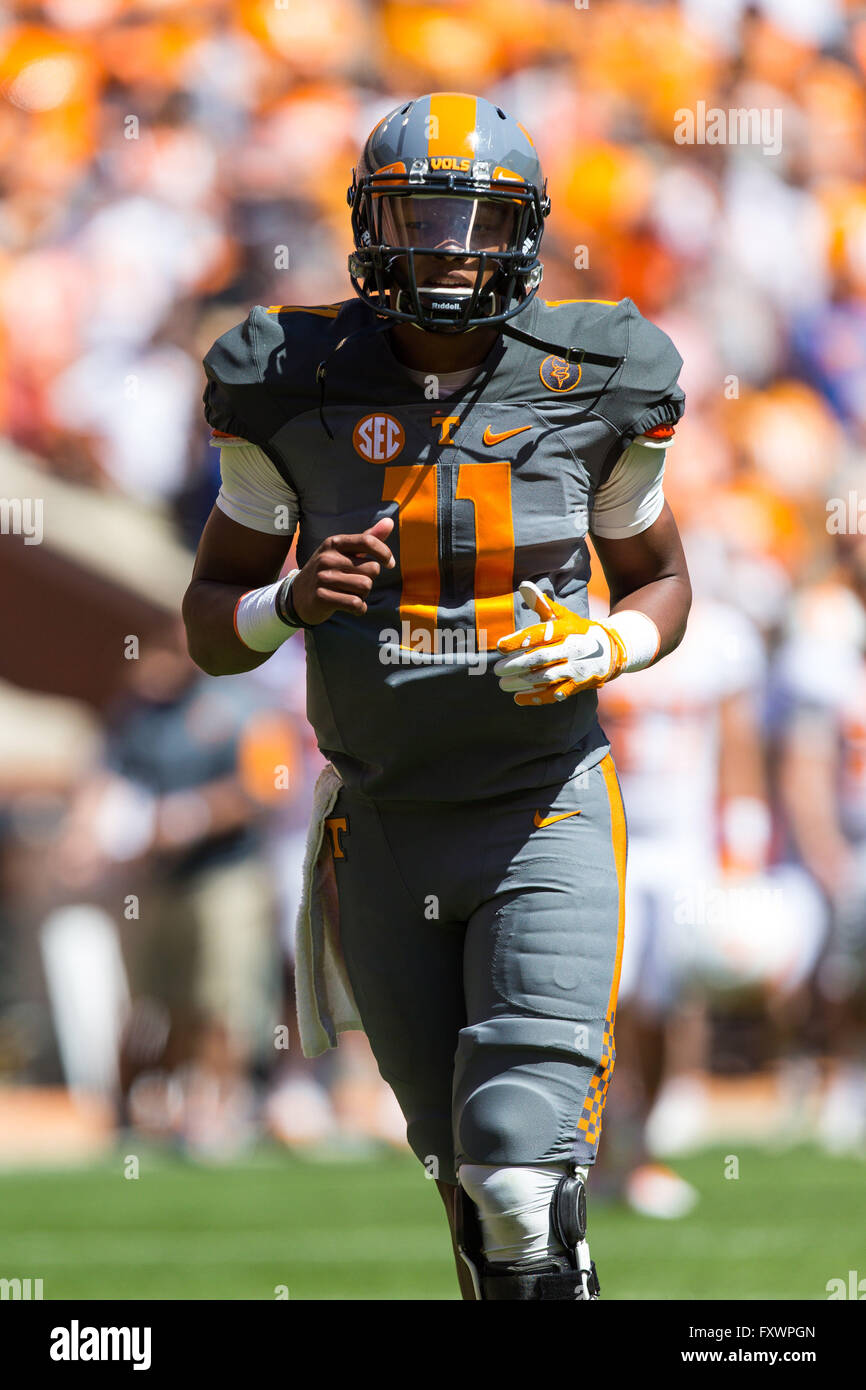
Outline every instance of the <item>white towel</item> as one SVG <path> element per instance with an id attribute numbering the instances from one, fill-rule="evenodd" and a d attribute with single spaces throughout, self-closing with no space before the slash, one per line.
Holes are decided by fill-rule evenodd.
<path id="1" fill-rule="evenodd" d="M 302 896 L 296 926 L 295 981 L 297 1016 L 302 1049 L 305 1057 L 311 1058 L 337 1046 L 340 1031 L 363 1030 L 341 949 L 339 933 L 339 907 L 331 845 L 325 835 L 325 819 L 331 812 L 342 784 L 339 773 L 328 763 L 319 776 L 314 791 L 313 809 L 304 858 Z"/>

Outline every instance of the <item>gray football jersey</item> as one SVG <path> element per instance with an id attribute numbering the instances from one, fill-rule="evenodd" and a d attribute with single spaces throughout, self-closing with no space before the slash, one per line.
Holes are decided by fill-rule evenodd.
<path id="1" fill-rule="evenodd" d="M 632 301 L 533 301 L 518 317 L 519 330 L 553 344 L 607 357 L 608 365 L 568 362 L 556 353 L 501 336 L 476 378 L 455 394 L 439 401 L 433 374 L 419 387 L 397 361 L 374 313 L 358 299 L 319 308 L 254 308 L 245 322 L 219 338 L 206 357 L 205 415 L 212 427 L 258 444 L 299 498 L 298 564 L 304 564 L 323 540 L 334 534 L 361 531 L 385 516 L 393 517 L 396 567 L 377 578 L 364 616 L 339 614 L 306 632 L 308 714 L 321 748 L 348 785 L 376 799 L 460 802 L 555 783 L 601 760 L 609 748 L 596 719 L 597 695 L 591 690 L 551 706 L 518 707 L 493 674 L 498 638 L 538 620 L 516 591 L 528 579 L 577 613 L 587 616 L 588 530 L 594 494 L 628 444 L 645 431 L 675 424 L 685 400 L 677 381 L 681 360 L 668 336 L 640 315 Z"/>

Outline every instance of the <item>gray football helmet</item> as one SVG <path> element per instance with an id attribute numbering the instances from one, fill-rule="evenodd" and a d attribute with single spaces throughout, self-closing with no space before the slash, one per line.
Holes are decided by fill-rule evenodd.
<path id="1" fill-rule="evenodd" d="M 538 290 L 543 270 L 538 254 L 550 203 L 536 148 L 525 127 L 483 98 L 460 93 L 435 93 L 407 102 L 384 117 L 368 137 L 349 191 L 355 249 L 349 258 L 350 279 L 357 294 L 379 313 L 428 331 L 457 332 L 504 322 L 523 310 Z"/>

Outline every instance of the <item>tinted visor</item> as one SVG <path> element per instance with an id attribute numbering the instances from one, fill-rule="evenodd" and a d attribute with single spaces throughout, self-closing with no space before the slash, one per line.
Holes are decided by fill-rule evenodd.
<path id="1" fill-rule="evenodd" d="M 512 202 L 486 198 L 433 195 L 385 196 L 378 199 L 380 240 L 383 245 L 460 253 L 503 252 L 514 250 L 520 205 Z"/>

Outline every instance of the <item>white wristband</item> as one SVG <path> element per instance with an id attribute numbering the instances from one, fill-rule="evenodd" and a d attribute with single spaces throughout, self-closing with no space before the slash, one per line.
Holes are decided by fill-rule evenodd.
<path id="1" fill-rule="evenodd" d="M 234 611 L 234 629 L 241 642 L 251 650 L 258 652 L 273 652 L 299 629 L 288 625 L 277 615 L 275 603 L 277 594 L 285 580 L 281 579 L 271 585 L 249 591 L 239 599 Z M 288 577 L 293 580 L 299 571 L 295 569 Z"/>
<path id="2" fill-rule="evenodd" d="M 651 664 L 658 653 L 661 641 L 659 632 L 654 622 L 645 614 L 637 610 L 623 610 L 602 621 L 604 626 L 615 631 L 623 643 L 626 653 L 626 660 L 621 668 L 621 672 L 633 672 L 643 669 Z"/>

